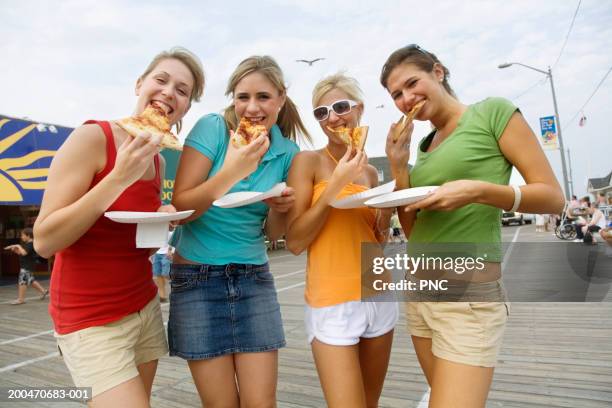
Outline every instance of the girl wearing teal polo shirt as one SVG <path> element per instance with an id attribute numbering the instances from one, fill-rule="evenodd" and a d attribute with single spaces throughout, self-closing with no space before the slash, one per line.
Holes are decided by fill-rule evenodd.
<path id="1" fill-rule="evenodd" d="M 413 44 L 393 52 L 382 68 L 381 81 L 402 113 L 407 114 L 417 102 L 426 101 L 415 119 L 431 121 L 435 129 L 419 143 L 417 160 L 411 171 L 407 165 L 410 154 L 409 146 L 414 125 L 409 124 L 394 143 L 396 125 L 392 125 L 386 144 L 386 152 L 399 189 L 440 184 L 435 192 L 423 200 L 399 210 L 401 224 L 411 244 L 469 243 L 472 257 L 487 256 L 483 272 L 473 273 L 467 285 L 463 282 L 466 296 L 475 294 L 476 302 L 411 302 L 407 304 L 407 316 L 413 343 L 420 363 L 431 389 L 429 407 L 460 407 L 473 408 L 485 406 L 508 315 L 508 306 L 501 280 L 501 209 L 534 213 L 560 213 L 564 204 L 562 191 L 536 138 L 518 109 L 510 102 L 501 98 L 492 98 L 467 106 L 458 100 L 447 82 L 449 71 L 435 55 Z M 527 183 L 520 187 L 507 185 L 514 165 Z M 481 301 L 484 293 L 498 301 Z"/>
<path id="2" fill-rule="evenodd" d="M 178 210 L 196 209 L 194 213 L 181 228 L 181 239 L 174 243 L 176 251 L 170 275 L 171 280 L 170 311 L 168 326 L 170 353 L 187 360 L 202 402 L 206 406 L 274 406 L 277 380 L 277 350 L 285 345 L 280 309 L 272 276 L 269 271 L 264 232 L 272 241 L 284 234 L 286 213 L 294 201 L 293 189 L 287 188 L 280 197 L 237 208 L 223 209 L 210 204 L 228 192 L 249 191 L 265 191 L 286 179 L 293 157 L 299 150 L 295 142 L 297 135 L 309 136 L 292 101 L 288 98 L 281 70 L 275 61 L 267 56 L 254 56 L 242 61 L 230 78 L 226 94 L 233 96 L 233 103 L 225 110 L 224 115 L 210 114 L 201 118 L 187 137 L 176 177 L 173 202 Z M 242 116 L 269 129 L 249 145 L 236 148 L 229 140 Z"/>

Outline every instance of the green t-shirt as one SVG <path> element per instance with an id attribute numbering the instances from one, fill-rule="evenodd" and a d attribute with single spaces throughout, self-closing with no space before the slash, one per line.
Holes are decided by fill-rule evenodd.
<path id="1" fill-rule="evenodd" d="M 433 139 L 434 131 L 419 144 L 417 160 L 411 172 L 410 179 L 411 187 L 442 185 L 446 182 L 463 179 L 486 181 L 490 183 L 508 185 L 512 167 L 499 148 L 498 142 L 514 112 L 519 110 L 509 101 L 502 98 L 490 98 L 469 106 L 460 119 L 456 128 L 444 141 L 431 152 L 425 151 Z M 424 243 L 474 243 L 474 256 L 484 257 L 486 261 L 497 262 L 502 260 L 501 239 L 501 210 L 495 207 L 479 204 L 471 204 L 453 211 L 419 211 L 410 235 L 410 242 L 419 244 Z"/>

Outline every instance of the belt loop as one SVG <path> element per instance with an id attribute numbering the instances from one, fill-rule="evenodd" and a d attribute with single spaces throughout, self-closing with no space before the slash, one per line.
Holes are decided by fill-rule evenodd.
<path id="1" fill-rule="evenodd" d="M 234 268 L 232 263 L 228 263 L 225 268 L 225 274 L 227 278 L 230 278 L 231 276 L 231 274 Z"/>
<path id="2" fill-rule="evenodd" d="M 209 269 L 209 265 L 207 264 L 202 264 L 200 267 L 200 273 L 202 276 L 202 280 L 206 281 L 208 278 Z"/>
<path id="3" fill-rule="evenodd" d="M 249 264 L 251 263 L 245 265 L 245 274 L 248 278 L 253 272 L 253 264 Z"/>

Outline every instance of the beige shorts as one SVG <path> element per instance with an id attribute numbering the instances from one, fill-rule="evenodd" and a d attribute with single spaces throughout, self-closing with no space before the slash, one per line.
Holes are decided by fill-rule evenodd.
<path id="1" fill-rule="evenodd" d="M 73 332 L 65 335 L 55 334 L 60 352 L 76 386 L 81 387 L 92 387 L 92 395 L 95 396 L 139 375 L 137 365 L 158 359 L 168 353 L 168 347 L 163 324 L 159 300 L 157 296 L 141 310 L 114 322 L 100 326 L 91 327 Z"/>
<path id="2" fill-rule="evenodd" d="M 406 308 L 409 332 L 413 336 L 428 338 L 432 338 L 432 352 L 436 357 L 459 363 L 473 366 L 494 367 L 502 343 L 505 327 L 509 314 L 509 304 L 505 302 L 408 302 Z"/>

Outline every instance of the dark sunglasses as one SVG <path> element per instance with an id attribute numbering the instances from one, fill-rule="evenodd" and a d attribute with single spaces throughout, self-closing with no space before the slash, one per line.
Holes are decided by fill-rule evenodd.
<path id="1" fill-rule="evenodd" d="M 329 116 L 332 109 L 336 115 L 343 115 L 347 114 L 351 112 L 352 108 L 358 105 L 358 103 L 352 100 L 345 99 L 336 101 L 330 105 L 322 105 L 317 107 L 313 109 L 313 114 L 315 118 L 319 121 L 326 120 Z"/>

